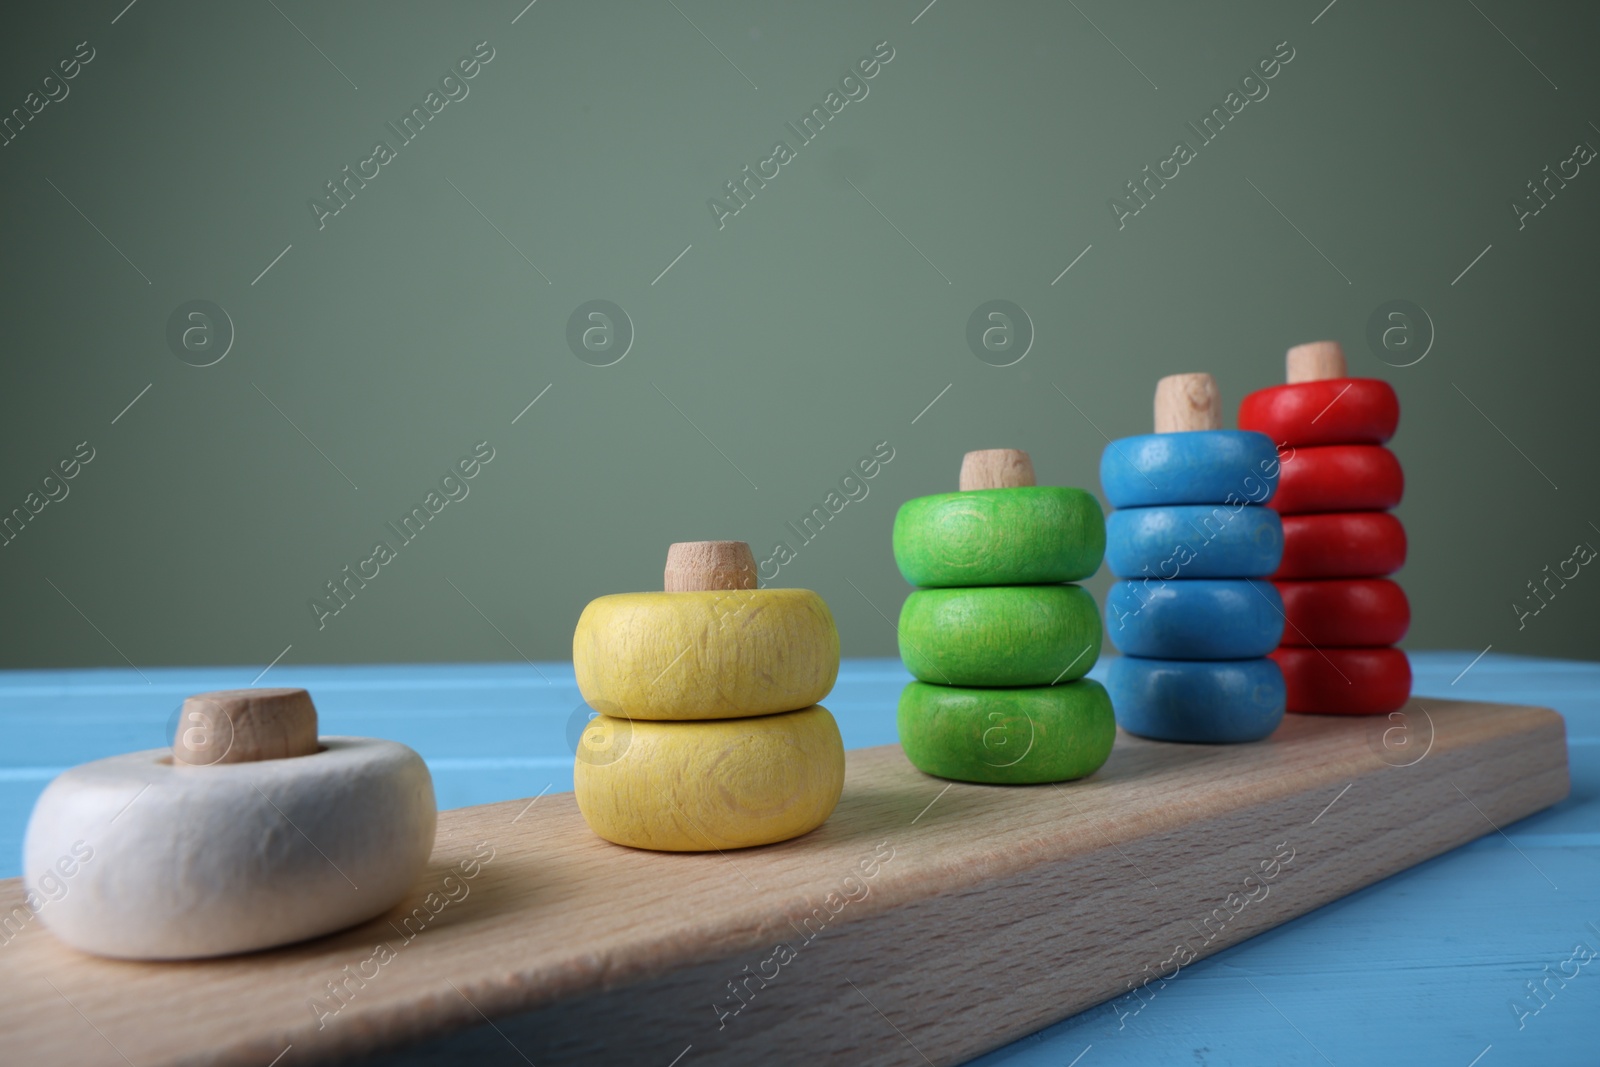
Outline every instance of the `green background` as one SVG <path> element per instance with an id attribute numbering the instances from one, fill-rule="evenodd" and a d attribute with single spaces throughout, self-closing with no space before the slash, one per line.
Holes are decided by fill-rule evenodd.
<path id="1" fill-rule="evenodd" d="M 88 440 L 96 457 L 0 554 L 4 667 L 567 658 L 577 613 L 595 595 L 658 587 L 669 541 L 744 538 L 763 559 L 780 538 L 799 550 L 774 583 L 818 589 L 836 612 L 846 655 L 894 655 L 893 619 L 906 592 L 889 552 L 893 509 L 908 497 L 952 489 L 965 449 L 1014 445 L 1031 451 L 1042 483 L 1096 488 L 1104 439 L 1148 431 L 1154 381 L 1172 371 L 1212 370 L 1231 416 L 1244 393 L 1280 380 L 1287 345 L 1327 337 L 1344 342 L 1353 373 L 1392 381 L 1405 411 L 1394 447 L 1406 468 L 1412 646 L 1595 657 L 1600 579 L 1584 571 L 1519 629 L 1518 598 L 1597 530 L 1594 327 L 1600 177 L 1590 165 L 1520 231 L 1510 202 L 1581 139 L 1597 145 L 1596 8 L 1574 4 L 1165 3 L 749 2 L 462 4 L 108 3 L 14 10 L 0 39 L 0 108 L 16 107 L 85 39 L 96 56 L 0 155 L 6 350 L 0 404 L 0 509 L 19 507 L 49 468 Z M 323 629 L 307 603 L 484 439 L 496 458 Z M 1107 201 L 1178 140 L 1284 40 L 1295 58 L 1169 186 L 1120 231 Z M 483 40 L 495 57 L 323 230 L 307 206 Z M 568 316 L 593 298 L 621 305 L 637 333 L 626 359 L 603 368 L 578 360 L 566 342 Z M 967 318 L 991 298 L 1025 308 L 1037 336 L 1021 362 L 996 368 L 968 350 Z M 237 335 L 225 359 L 198 369 L 168 348 L 167 318 L 192 298 L 224 307 Z M 1422 306 L 1436 334 L 1422 362 L 1395 368 L 1367 344 L 1368 317 L 1394 298 Z M 787 130 L 882 40 L 895 55 L 812 143 L 799 147 Z M 882 440 L 895 456 L 808 545 L 787 530 Z M 782 137 L 797 157 L 720 231 L 706 201 Z"/>

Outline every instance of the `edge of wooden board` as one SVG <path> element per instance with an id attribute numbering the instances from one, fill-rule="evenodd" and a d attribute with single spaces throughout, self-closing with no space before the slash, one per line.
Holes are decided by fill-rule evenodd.
<path id="1" fill-rule="evenodd" d="M 388 916 L 331 937 L 243 957 L 163 965 L 99 960 L 65 948 L 46 932 L 48 905 L 0 950 L 5 972 L 0 1017 L 15 1054 L 44 1062 L 265 1065 L 377 1056 L 390 1064 L 436 1062 L 443 1055 L 485 1063 L 669 1062 L 693 1048 L 680 1067 L 798 1054 L 875 1064 L 957 1063 L 1111 998 L 1119 1015 L 1134 1011 L 1191 961 L 1206 956 L 1563 799 L 1568 790 L 1564 720 L 1550 709 L 1424 699 L 1397 719 L 1291 716 L 1269 741 L 1243 746 L 1176 746 L 1120 735 L 1110 761 L 1091 778 L 1060 786 L 1002 787 L 947 782 L 916 772 L 896 746 L 851 751 L 841 805 L 822 828 L 794 842 L 727 853 L 663 854 L 620 848 L 593 837 L 569 793 L 442 812 L 433 860 L 412 898 Z M 20 883 L 0 881 L 0 916 L 21 906 Z"/>

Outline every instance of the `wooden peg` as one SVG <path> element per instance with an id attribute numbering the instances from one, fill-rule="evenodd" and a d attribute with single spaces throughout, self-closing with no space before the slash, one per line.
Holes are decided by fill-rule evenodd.
<path id="1" fill-rule="evenodd" d="M 756 563 L 749 545 L 741 541 L 699 541 L 674 543 L 669 548 L 664 575 L 664 590 L 670 592 L 757 589 Z"/>
<path id="2" fill-rule="evenodd" d="M 317 713 L 307 690 L 299 688 L 251 688 L 201 693 L 185 699 L 172 745 L 175 766 L 197 767 L 288 758 L 319 752 Z"/>
<path id="3" fill-rule="evenodd" d="M 1036 485 L 1034 470 L 1028 452 L 1018 449 L 988 449 L 967 452 L 964 456 L 959 478 L 959 490 L 966 491 L 1000 488 L 1029 487 Z"/>
<path id="4" fill-rule="evenodd" d="M 1346 360 L 1339 343 L 1335 341 L 1319 341 L 1298 345 L 1289 349 L 1286 356 L 1286 383 L 1295 383 L 1348 377 Z"/>
<path id="5" fill-rule="evenodd" d="M 1214 378 L 1210 373 L 1186 373 L 1166 376 L 1158 381 L 1154 401 L 1154 432 L 1159 433 L 1214 430 L 1222 428 L 1220 393 Z"/>

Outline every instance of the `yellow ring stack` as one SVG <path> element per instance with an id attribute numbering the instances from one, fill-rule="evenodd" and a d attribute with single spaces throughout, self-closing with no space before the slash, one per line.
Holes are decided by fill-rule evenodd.
<path id="1" fill-rule="evenodd" d="M 832 689 L 839 667 L 839 638 L 826 602 L 811 590 L 756 589 L 754 557 L 744 542 L 687 542 L 669 548 L 664 592 L 619 594 L 592 600 L 578 621 L 574 637 L 574 668 L 582 697 L 598 713 L 579 739 L 574 775 L 578 808 L 596 834 L 618 844 L 664 851 L 710 851 L 775 843 L 807 833 L 825 821 L 841 795 L 844 773 L 843 743 L 832 714 L 816 703 Z"/>

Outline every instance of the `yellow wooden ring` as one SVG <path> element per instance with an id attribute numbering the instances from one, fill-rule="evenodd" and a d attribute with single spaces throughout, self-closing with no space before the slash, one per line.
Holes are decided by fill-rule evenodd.
<path id="1" fill-rule="evenodd" d="M 664 851 L 713 851 L 775 843 L 805 834 L 827 820 L 842 793 L 845 768 L 844 747 L 835 720 L 824 707 L 815 706 L 781 715 L 703 722 L 671 722 L 595 717 L 580 739 L 574 771 L 576 801 L 590 828 L 602 838 L 625 846 Z"/>
<path id="2" fill-rule="evenodd" d="M 589 603 L 579 619 L 572 644 L 577 684 L 585 700 L 599 713 L 633 719 L 706 720 L 771 714 L 807 708 L 826 696 L 836 681 L 840 654 L 839 639 L 831 613 L 818 593 L 800 588 L 679 592 L 647 592 L 604 596 Z"/>

